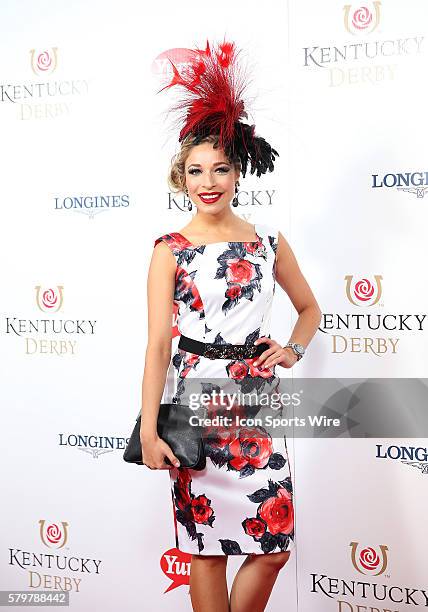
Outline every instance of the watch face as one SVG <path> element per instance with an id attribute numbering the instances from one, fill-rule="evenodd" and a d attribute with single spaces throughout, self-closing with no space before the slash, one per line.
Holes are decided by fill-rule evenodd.
<path id="1" fill-rule="evenodd" d="M 295 345 L 295 349 L 301 354 L 303 355 L 305 351 L 304 347 L 301 345 L 296 343 Z"/>

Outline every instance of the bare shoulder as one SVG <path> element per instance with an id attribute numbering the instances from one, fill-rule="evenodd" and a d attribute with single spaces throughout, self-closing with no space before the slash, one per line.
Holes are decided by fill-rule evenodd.
<path id="1" fill-rule="evenodd" d="M 286 238 L 284 236 L 279 230 L 278 232 L 278 238 L 277 255 L 277 259 L 285 260 L 286 259 L 290 259 L 296 260 L 292 249 Z"/>
<path id="2" fill-rule="evenodd" d="M 175 257 L 171 251 L 170 247 L 163 241 L 159 241 L 153 248 L 150 267 L 151 269 L 155 268 L 156 270 L 161 269 L 166 270 L 171 272 L 175 271 L 176 265 Z"/>

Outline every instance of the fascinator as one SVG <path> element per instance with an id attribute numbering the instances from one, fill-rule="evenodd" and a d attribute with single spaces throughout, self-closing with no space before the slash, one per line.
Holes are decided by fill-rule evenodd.
<path id="1" fill-rule="evenodd" d="M 255 133 L 255 126 L 241 121 L 248 118 L 243 99 L 248 83 L 246 71 L 238 61 L 239 52 L 233 42 L 224 42 L 212 49 L 207 39 L 205 50 L 195 49 L 189 50 L 189 61 L 181 72 L 169 57 L 173 72 L 172 81 L 156 93 L 178 86 L 184 94 L 170 107 L 170 111 L 178 113 L 176 124 L 180 127 L 179 143 L 191 134 L 193 144 L 199 144 L 207 135 L 218 134 L 218 143 L 229 159 L 239 159 L 241 163 L 241 171 L 244 178 L 250 163 L 250 174 L 256 173 L 258 177 L 267 172 L 273 171 L 275 158 L 279 153 L 263 138 Z"/>

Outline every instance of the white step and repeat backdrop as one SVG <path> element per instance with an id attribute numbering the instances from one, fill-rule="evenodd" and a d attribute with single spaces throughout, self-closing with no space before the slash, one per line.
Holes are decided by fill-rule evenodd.
<path id="1" fill-rule="evenodd" d="M 176 550 L 168 473 L 126 464 L 121 457 L 139 408 L 146 339 L 146 276 L 155 237 L 183 226 L 191 218 L 183 196 L 169 193 L 166 178 L 168 164 L 177 147 L 177 134 L 171 131 L 163 113 L 172 100 L 167 94 L 154 94 L 168 75 L 167 55 L 183 62 L 185 49 L 228 38 L 242 47 L 253 72 L 251 113 L 258 131 L 281 152 L 273 175 L 242 179 L 237 214 L 250 221 L 276 225 L 288 239 L 322 309 L 323 319 L 303 361 L 281 376 L 322 378 L 423 377 L 427 371 L 427 292 L 425 280 L 428 188 L 426 98 L 428 4 L 423 0 L 345 4 L 336 0 L 195 3 L 161 2 L 149 7 L 136 1 L 51 2 L 30 0 L 1 4 L 1 55 L 0 92 L 2 229 L 1 252 L 2 462 L 1 590 L 69 592 L 72 610 L 189 610 L 189 556 Z M 267 609 L 277 612 L 400 612 L 428 607 L 428 577 L 426 567 L 428 480 L 427 438 L 304 439 L 295 437 L 288 440 L 294 482 L 297 548 L 279 576 Z M 275 295 L 272 337 L 285 343 L 298 316 L 279 285 Z M 230 558 L 227 578 L 231 581 L 243 558 Z M 173 344 L 179 340 L 173 323 Z"/>

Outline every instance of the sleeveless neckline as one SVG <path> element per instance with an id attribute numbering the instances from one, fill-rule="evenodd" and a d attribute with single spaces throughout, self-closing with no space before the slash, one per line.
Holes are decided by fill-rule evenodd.
<path id="1" fill-rule="evenodd" d="M 229 240 L 195 245 L 188 240 L 184 235 L 179 232 L 173 232 L 169 235 L 177 235 L 184 239 L 190 248 L 196 249 L 201 247 L 205 247 L 215 245 L 219 245 L 231 243 L 236 244 L 254 244 L 258 243 L 263 239 L 257 231 L 258 224 L 254 224 L 254 229 L 257 239 L 250 241 L 239 241 Z"/>

